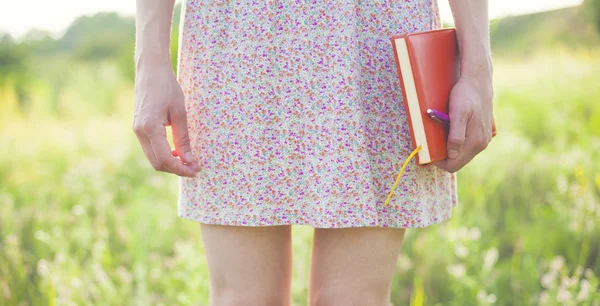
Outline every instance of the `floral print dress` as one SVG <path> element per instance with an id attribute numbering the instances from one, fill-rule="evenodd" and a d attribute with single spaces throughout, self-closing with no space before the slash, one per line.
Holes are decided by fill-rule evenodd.
<path id="1" fill-rule="evenodd" d="M 457 201 L 455 176 L 433 166 L 423 168 L 410 161 L 388 205 L 384 204 L 403 162 L 412 150 L 408 126 L 390 40 L 390 35 L 441 28 L 436 0 L 184 0 L 180 28 L 178 78 L 184 92 L 192 150 L 203 168 L 195 178 L 179 178 L 178 213 L 180 217 L 202 223 L 241 226 L 306 225 L 318 228 L 369 227 L 425 227 L 449 219 Z"/>

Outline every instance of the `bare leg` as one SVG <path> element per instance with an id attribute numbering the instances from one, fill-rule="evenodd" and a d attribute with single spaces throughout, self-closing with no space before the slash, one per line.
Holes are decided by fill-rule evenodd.
<path id="1" fill-rule="evenodd" d="M 292 257 L 291 246 L 291 226 L 244 227 L 201 224 L 202 237 L 209 269 L 210 283 L 210 306 L 251 305 L 286 306 L 290 305 Z"/>
<path id="2" fill-rule="evenodd" d="M 311 258 L 310 279 L 308 300 L 310 305 L 325 305 L 329 306 L 340 305 L 361 305 L 384 306 L 391 305 L 390 298 L 391 285 L 396 264 L 404 237 L 405 229 L 389 228 L 364 227 L 360 228 L 325 229 L 319 228 L 315 229 Z"/>

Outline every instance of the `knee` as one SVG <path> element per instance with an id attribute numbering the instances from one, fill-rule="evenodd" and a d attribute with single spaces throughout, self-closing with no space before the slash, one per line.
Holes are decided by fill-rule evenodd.
<path id="1" fill-rule="evenodd" d="M 330 306 L 363 305 L 384 306 L 388 306 L 392 305 L 390 301 L 390 295 L 384 290 L 375 289 L 357 290 L 329 290 L 325 288 L 321 288 L 311 292 L 311 296 L 309 298 L 309 306 Z"/>
<path id="2" fill-rule="evenodd" d="M 239 306 L 254 305 L 277 306 L 289 306 L 290 302 L 289 295 L 282 291 L 279 292 L 275 291 L 268 291 L 248 290 L 236 288 L 219 288 L 221 289 L 211 290 L 210 299 L 210 306 Z"/>

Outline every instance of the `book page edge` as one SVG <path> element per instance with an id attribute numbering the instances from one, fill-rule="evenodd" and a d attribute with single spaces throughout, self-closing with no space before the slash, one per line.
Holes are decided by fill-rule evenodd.
<path id="1" fill-rule="evenodd" d="M 420 164 L 427 164 L 431 162 L 431 158 L 426 138 L 425 133 L 420 106 L 418 99 L 411 62 L 408 53 L 408 49 L 406 41 L 404 38 L 397 38 L 396 41 L 397 53 L 401 68 L 401 72 L 406 92 L 407 104 L 409 108 L 408 112 L 411 119 L 415 141 L 417 146 L 421 145 L 422 147 L 418 154 Z M 406 67 L 403 70 L 402 67 Z"/>

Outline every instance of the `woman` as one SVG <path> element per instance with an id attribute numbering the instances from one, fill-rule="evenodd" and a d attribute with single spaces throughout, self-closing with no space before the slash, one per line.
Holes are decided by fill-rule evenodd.
<path id="1" fill-rule="evenodd" d="M 451 92 L 450 107 L 451 127 L 448 145 L 448 159 L 433 167 L 418 168 L 411 162 L 389 204 L 383 205 L 401 163 L 412 149 L 389 37 L 395 34 L 441 28 L 436 0 L 360 1 L 308 0 L 297 1 L 207 0 L 184 0 L 180 33 L 178 76 L 172 72 L 168 47 L 174 1 L 137 0 L 137 14 L 135 106 L 133 128 L 151 165 L 157 170 L 180 175 L 179 217 L 199 222 L 209 268 L 211 305 L 290 305 L 291 259 L 291 224 L 314 226 L 308 299 L 311 305 L 389 305 L 393 272 L 406 229 L 424 227 L 450 219 L 452 208 L 457 205 L 455 173 L 486 147 L 491 137 L 492 111 L 492 68 L 488 28 L 487 1 L 451 0 L 461 55 L 461 77 Z M 171 151 L 164 126 L 172 127 L 175 149 Z"/>

